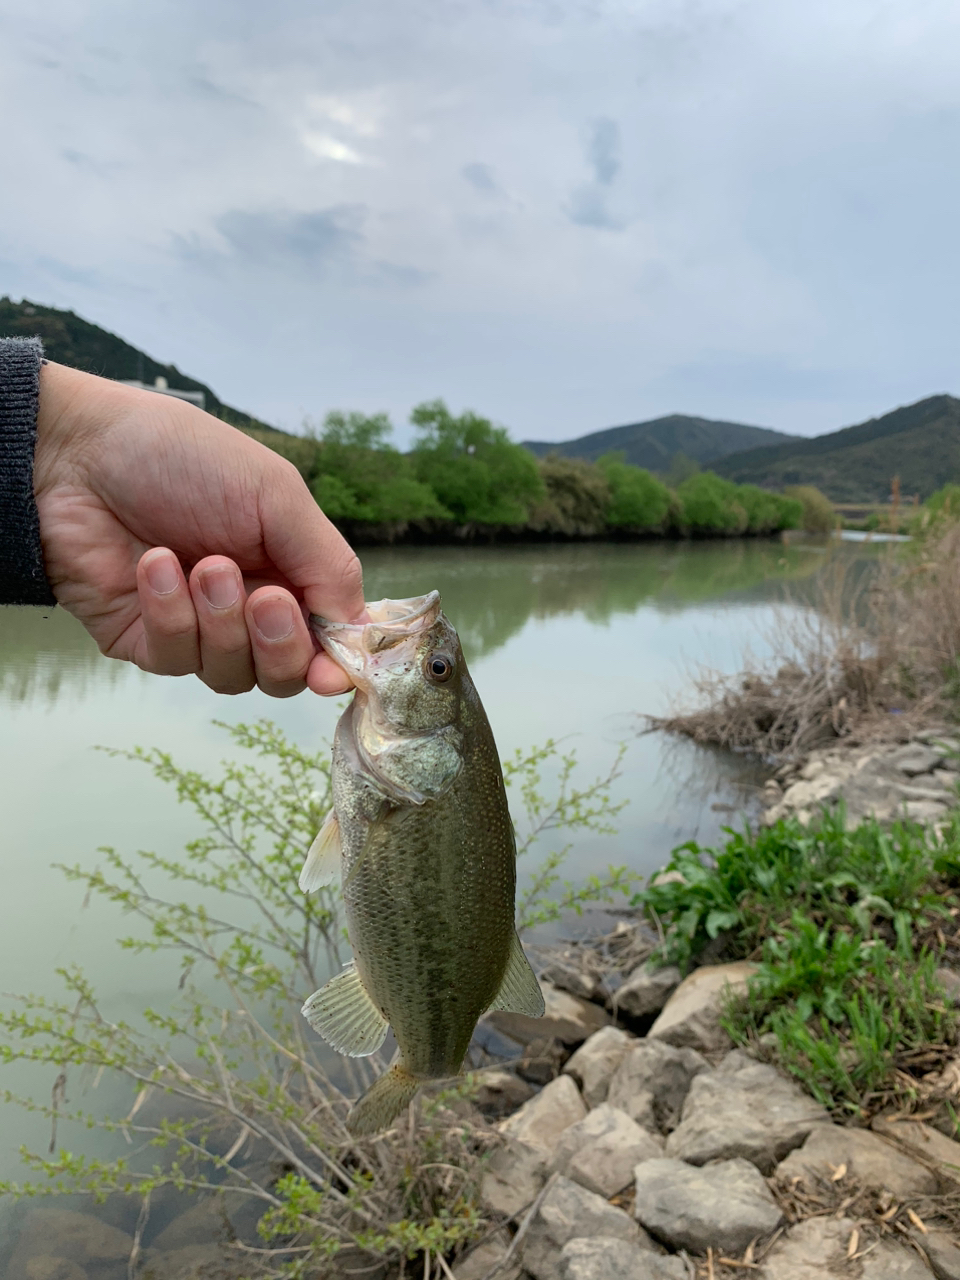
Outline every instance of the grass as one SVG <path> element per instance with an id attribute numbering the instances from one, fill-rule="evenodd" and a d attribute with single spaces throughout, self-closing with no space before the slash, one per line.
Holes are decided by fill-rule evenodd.
<path id="1" fill-rule="evenodd" d="M 893 1098 L 917 1097 L 923 1076 L 952 1056 L 959 1020 L 936 975 L 938 965 L 960 952 L 960 822 L 955 818 L 941 837 L 916 824 L 900 823 L 887 831 L 872 819 L 847 832 L 843 809 L 823 813 L 813 828 L 789 818 L 758 832 L 732 833 L 722 850 L 706 850 L 692 842 L 676 850 L 666 871 L 633 899 L 662 933 L 661 959 L 688 967 L 708 959 L 754 959 L 759 967 L 744 996 L 731 1001 L 724 1022 L 734 1040 L 776 1060 L 834 1112 L 867 1117 Z"/>

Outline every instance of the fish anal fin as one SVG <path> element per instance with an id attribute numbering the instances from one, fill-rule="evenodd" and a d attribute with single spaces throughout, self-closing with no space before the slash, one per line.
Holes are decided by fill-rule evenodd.
<path id="1" fill-rule="evenodd" d="M 347 1116 L 346 1127 L 351 1134 L 358 1137 L 373 1134 L 386 1128 L 412 1100 L 420 1086 L 420 1081 L 398 1063 L 393 1066 L 364 1093 Z"/>
<path id="2" fill-rule="evenodd" d="M 299 878 L 299 887 L 303 893 L 310 893 L 322 887 L 328 886 L 335 882 L 341 871 L 341 847 L 339 825 L 335 810 L 331 808 L 309 850 Z"/>
<path id="3" fill-rule="evenodd" d="M 524 952 L 518 935 L 514 933 L 508 964 L 498 993 L 489 1009 L 523 1014 L 532 1017 L 542 1017 L 545 1008 L 543 995 L 536 977 Z"/>
<path id="4" fill-rule="evenodd" d="M 323 1039 L 338 1052 L 351 1057 L 369 1056 L 382 1046 L 388 1029 L 388 1022 L 369 995 L 355 966 L 351 963 L 309 998 L 302 1007 L 302 1014 Z"/>

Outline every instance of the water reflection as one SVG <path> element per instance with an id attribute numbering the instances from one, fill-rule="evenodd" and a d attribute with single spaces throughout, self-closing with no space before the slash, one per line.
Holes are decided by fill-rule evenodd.
<path id="1" fill-rule="evenodd" d="M 119 673 L 119 665 L 103 659 L 95 643 L 85 630 L 62 609 L 0 606 L 0 701 L 16 704 L 31 701 L 50 705 L 67 686 L 73 696 L 83 696 L 102 680 L 115 678 Z"/>

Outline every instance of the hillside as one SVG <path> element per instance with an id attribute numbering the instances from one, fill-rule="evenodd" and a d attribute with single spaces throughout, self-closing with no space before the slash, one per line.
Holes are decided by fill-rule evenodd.
<path id="1" fill-rule="evenodd" d="M 3 295 L 0 299 L 0 337 L 21 337 L 38 336 L 42 339 L 46 355 L 53 361 L 115 380 L 138 380 L 152 384 L 157 376 L 164 376 L 172 389 L 204 392 L 206 411 L 237 426 L 269 431 L 275 430 L 246 413 L 223 403 L 208 386 L 181 373 L 175 365 L 162 364 L 117 336 L 69 311 L 43 306 L 24 299 L 18 303 Z"/>
<path id="2" fill-rule="evenodd" d="M 899 476 L 902 495 L 919 494 L 921 501 L 944 484 L 960 479 L 960 400 L 944 393 L 898 409 L 881 417 L 825 435 L 739 452 L 723 458 L 713 468 L 728 479 L 774 489 L 794 484 L 814 484 L 836 502 L 883 502 L 889 499 L 892 476 Z"/>
<path id="3" fill-rule="evenodd" d="M 667 472 L 678 452 L 706 467 L 728 454 L 791 441 L 794 437 L 770 429 L 676 414 L 653 420 L 602 430 L 571 440 L 555 443 L 524 440 L 524 446 L 538 456 L 554 453 L 594 460 L 608 452 L 622 452 L 629 463 L 660 473 Z"/>

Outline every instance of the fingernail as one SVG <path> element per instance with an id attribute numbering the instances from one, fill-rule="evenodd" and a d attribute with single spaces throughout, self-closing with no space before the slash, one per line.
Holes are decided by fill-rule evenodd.
<path id="1" fill-rule="evenodd" d="M 256 604 L 253 610 L 255 624 L 262 637 L 269 641 L 278 641 L 290 635 L 294 628 L 295 621 L 293 608 L 288 600 L 274 597 L 266 599 Z"/>
<path id="2" fill-rule="evenodd" d="M 151 589 L 155 594 L 162 595 L 170 594 L 176 590 L 179 584 L 179 575 L 176 563 L 171 554 L 163 553 L 146 560 L 144 567 L 146 578 Z"/>
<path id="3" fill-rule="evenodd" d="M 227 565 L 202 571 L 198 576 L 200 589 L 208 604 L 215 609 L 226 609 L 236 604 L 240 596 L 239 576 L 235 570 Z"/>

